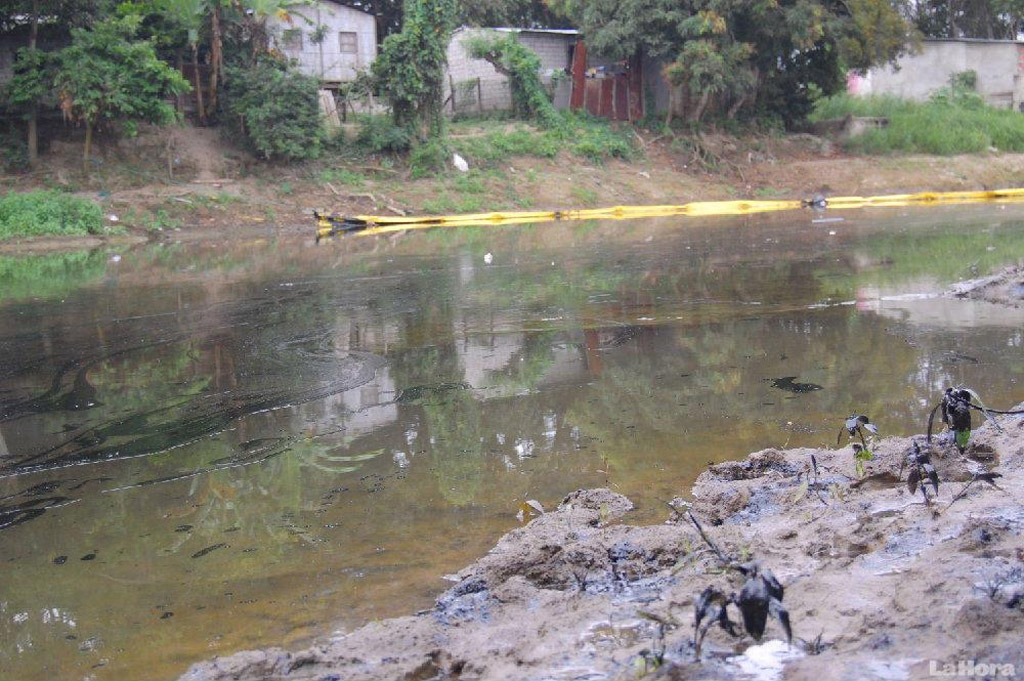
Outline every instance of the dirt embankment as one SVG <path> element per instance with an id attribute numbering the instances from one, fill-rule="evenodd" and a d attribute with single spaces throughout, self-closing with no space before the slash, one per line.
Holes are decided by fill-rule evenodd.
<path id="1" fill-rule="evenodd" d="M 1024 154 L 996 153 L 947 157 L 912 155 L 881 157 L 848 155 L 828 139 L 804 134 L 739 138 L 704 134 L 698 152 L 672 139 L 636 132 L 638 155 L 634 160 L 594 163 L 563 152 L 553 159 L 523 156 L 479 163 L 471 158 L 473 192 L 456 186 L 457 172 L 450 168 L 428 177 L 412 178 L 409 170 L 384 158 L 347 160 L 329 157 L 303 164 L 278 166 L 260 162 L 225 144 L 216 129 L 186 128 L 167 133 L 157 129 L 131 139 L 110 140 L 98 146 L 97 166 L 87 175 L 81 174 L 81 145 L 73 141 L 51 144 L 39 173 L 4 176 L 4 188 L 21 191 L 58 185 L 98 200 L 107 216 L 117 216 L 117 225 L 152 239 L 196 239 L 270 229 L 312 232 L 311 210 L 380 215 L 522 210 L 557 210 L 618 205 L 678 204 L 694 201 L 740 199 L 810 198 L 816 194 L 865 196 L 903 192 L 973 190 L 1024 186 Z M 66 247 L 90 248 L 90 244 L 65 238 Z M 0 250 L 12 250 L 12 242 L 3 242 Z"/>
<path id="2" fill-rule="evenodd" d="M 557 509 L 504 536 L 489 554 L 453 577 L 455 583 L 428 612 L 371 624 L 298 653 L 275 649 L 244 652 L 195 665 L 181 678 L 185 681 L 300 679 L 639 679 L 919 679 L 936 672 L 988 672 L 990 677 L 1024 670 L 1024 541 L 1024 416 L 1003 416 L 975 431 L 963 456 L 948 441 L 936 442 L 931 457 L 939 478 L 938 497 L 926 503 L 921 491 L 909 492 L 905 462 L 916 441 L 927 449 L 924 438 L 887 437 L 878 443 L 862 477 L 857 477 L 852 446 L 831 450 L 763 450 L 742 461 L 712 465 L 693 488 L 692 509 L 713 542 L 735 561 L 757 560 L 780 579 L 795 639 L 787 646 L 780 623 L 771 617 L 761 644 L 746 635 L 734 638 L 716 625 L 708 633 L 698 662 L 693 645 L 694 599 L 710 584 L 729 594 L 739 592 L 744 578 L 727 569 L 683 514 L 660 526 L 625 525 L 632 502 L 608 490 L 581 490 L 568 496 Z M 1001 473 L 994 486 L 972 477 L 992 471 Z M 730 606 L 732 621 L 740 621 L 736 606 Z"/>

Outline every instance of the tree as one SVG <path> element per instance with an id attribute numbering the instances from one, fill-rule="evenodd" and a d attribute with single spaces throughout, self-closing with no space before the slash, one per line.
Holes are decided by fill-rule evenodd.
<path id="1" fill-rule="evenodd" d="M 200 78 L 199 59 L 200 34 L 208 14 L 211 9 L 211 0 L 157 0 L 157 9 L 165 16 L 178 26 L 184 34 L 184 39 L 190 54 L 193 74 L 193 89 L 196 94 L 196 102 L 197 116 L 201 124 L 206 124 L 207 114 L 203 93 L 204 88 Z M 179 52 L 178 60 L 180 64 L 181 57 Z"/>
<path id="2" fill-rule="evenodd" d="M 461 7 L 459 21 L 464 24 L 482 27 L 552 28 L 566 25 L 566 21 L 541 0 L 464 0 Z"/>
<path id="3" fill-rule="evenodd" d="M 1015 39 L 1024 21 L 1024 0 L 922 0 L 913 3 L 907 12 L 916 26 L 925 36 L 939 38 Z"/>
<path id="4" fill-rule="evenodd" d="M 387 37 L 372 67 L 373 78 L 389 101 L 396 126 L 410 130 L 421 140 L 441 137 L 444 121 L 442 111 L 443 83 L 447 48 L 457 15 L 457 0 L 406 0 L 402 32 Z"/>
<path id="5" fill-rule="evenodd" d="M 547 123 L 553 122 L 556 118 L 556 112 L 540 79 L 539 74 L 541 63 L 536 53 L 521 44 L 514 33 L 503 35 L 480 35 L 463 41 L 471 57 L 488 61 L 497 71 L 508 78 L 509 82 L 514 113 L 525 118 L 535 118 Z"/>
<path id="6" fill-rule="evenodd" d="M 120 19 L 109 19 L 96 23 L 92 29 L 73 29 L 71 46 L 56 53 L 54 83 L 60 107 L 67 119 L 84 124 L 86 129 L 83 163 L 87 171 L 93 132 L 98 125 L 108 121 L 125 124 L 131 132 L 136 121 L 165 124 L 175 120 L 175 113 L 168 99 L 188 90 L 189 85 L 179 73 L 160 60 L 149 42 L 137 40 L 136 35 L 141 18 L 136 15 Z"/>
<path id="7" fill-rule="evenodd" d="M 377 27 L 377 40 L 382 43 L 387 36 L 398 33 L 402 30 L 403 22 L 403 11 L 404 5 L 403 0 L 340 0 L 340 4 L 362 10 L 376 17 Z"/>
<path id="8" fill-rule="evenodd" d="M 14 68 L 14 77 L 6 92 L 7 108 L 20 113 L 26 122 L 26 140 L 29 165 L 35 167 L 38 162 L 38 109 L 40 100 L 48 94 L 46 66 L 48 62 L 44 54 L 37 51 L 41 19 L 45 16 L 49 19 L 48 24 L 68 27 L 82 25 L 90 20 L 97 10 L 96 0 L 10 0 L 10 5 L 5 14 L 0 14 L 0 34 L 27 23 L 28 27 L 26 50 L 20 54 Z"/>
<path id="9" fill-rule="evenodd" d="M 51 90 L 47 54 L 33 46 L 22 48 L 18 51 L 13 67 L 13 74 L 1 93 L 5 102 L 4 107 L 8 110 L 21 116 L 26 122 L 27 134 L 26 138 L 28 163 L 31 168 L 38 164 L 38 137 L 37 126 L 38 108 L 41 101 Z"/>
<path id="10" fill-rule="evenodd" d="M 844 69 L 860 69 L 895 59 L 905 48 L 912 32 L 888 0 L 548 0 L 548 5 L 561 14 L 576 17 L 593 52 L 615 59 L 626 59 L 640 52 L 670 61 L 665 73 L 669 81 L 685 91 L 689 105 L 688 119 L 700 120 L 713 96 L 722 100 L 728 116 L 734 116 L 742 105 L 752 103 L 758 113 L 791 122 L 808 114 L 815 94 L 830 94 L 842 87 Z"/>
<path id="11" fill-rule="evenodd" d="M 251 49 L 251 62 L 255 63 L 259 57 L 269 51 L 269 34 L 267 22 L 270 17 L 276 17 L 287 23 L 292 23 L 292 15 L 288 12 L 287 5 L 296 4 L 290 0 L 231 0 L 244 33 L 244 39 L 250 43 Z"/>

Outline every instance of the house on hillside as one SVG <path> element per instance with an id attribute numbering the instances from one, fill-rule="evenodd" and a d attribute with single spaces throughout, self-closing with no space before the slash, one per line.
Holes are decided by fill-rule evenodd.
<path id="1" fill-rule="evenodd" d="M 541 62 L 540 74 L 542 82 L 553 89 L 555 107 L 561 109 L 568 108 L 571 87 L 568 78 L 557 78 L 557 73 L 567 74 L 578 38 L 577 30 L 504 28 L 479 28 L 461 27 L 454 32 L 447 49 L 447 70 L 444 96 L 445 111 L 450 114 L 511 110 L 511 96 L 507 78 L 498 72 L 485 60 L 471 58 L 464 43 L 468 38 L 479 35 L 513 33 L 519 41 L 537 54 Z"/>
<path id="2" fill-rule="evenodd" d="M 312 2 L 287 6 L 287 18 L 273 17 L 268 22 L 275 47 L 287 57 L 296 60 L 300 71 L 320 79 L 327 89 L 354 80 L 360 72 L 368 69 L 376 57 L 377 49 L 376 19 L 372 14 L 346 6 L 332 0 L 313 0 Z"/>
<path id="3" fill-rule="evenodd" d="M 888 65 L 871 69 L 865 76 L 851 74 L 848 80 L 848 90 L 854 95 L 886 94 L 914 100 L 927 100 L 935 90 L 949 85 L 951 76 L 956 73 L 972 70 L 977 74 L 977 90 L 991 106 L 1024 111 L 1024 42 L 1012 40 L 960 39 L 930 39 L 922 41 L 921 53 L 902 56 L 895 67 Z"/>

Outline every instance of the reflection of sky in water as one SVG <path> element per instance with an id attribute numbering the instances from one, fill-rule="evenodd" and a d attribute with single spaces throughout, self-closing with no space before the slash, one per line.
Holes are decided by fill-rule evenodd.
<path id="1" fill-rule="evenodd" d="M 950 383 L 977 386 L 991 406 L 1021 400 L 1023 312 L 977 303 L 910 295 L 1024 255 L 1024 230 L 999 207 L 980 210 L 849 214 L 823 231 L 805 216 L 678 224 L 670 221 L 465 230 L 374 242 L 355 239 L 312 247 L 300 241 L 150 248 L 70 261 L 61 280 L 59 264 L 0 267 L 13 298 L 0 308 L 0 527 L 5 583 L 0 598 L 0 665 L 20 678 L 174 676 L 196 659 L 241 648 L 301 640 L 359 622 L 423 608 L 444 585 L 439 578 L 488 549 L 526 498 L 552 505 L 576 487 L 610 485 L 637 500 L 642 518 L 657 519 L 661 500 L 681 493 L 706 464 L 770 446 L 829 445 L 848 413 L 865 412 L 887 433 L 920 432 L 928 406 Z M 778 389 L 813 384 L 821 390 Z"/>

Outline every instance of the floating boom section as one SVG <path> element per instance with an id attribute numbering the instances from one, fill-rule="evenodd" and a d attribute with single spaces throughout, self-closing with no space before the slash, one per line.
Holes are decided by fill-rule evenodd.
<path id="1" fill-rule="evenodd" d="M 429 216 L 378 216 L 368 215 L 346 216 L 314 212 L 317 224 L 317 239 L 353 231 L 366 236 L 406 230 L 451 227 L 544 223 L 555 221 L 612 220 L 679 216 L 696 217 L 729 216 L 793 210 L 809 207 L 817 209 L 849 209 L 871 207 L 892 207 L 918 205 L 941 205 L 988 202 L 1024 202 L 1024 187 L 992 190 L 948 192 L 928 192 L 861 197 L 846 196 L 805 200 L 742 200 L 698 202 L 676 205 L 625 206 L 557 211 L 521 211 Z"/>

